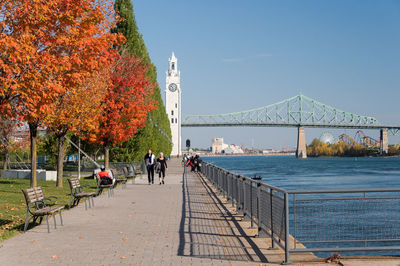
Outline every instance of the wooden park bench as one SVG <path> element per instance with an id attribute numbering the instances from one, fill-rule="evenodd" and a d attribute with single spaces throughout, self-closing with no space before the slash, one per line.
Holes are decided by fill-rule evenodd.
<path id="1" fill-rule="evenodd" d="M 132 185 L 135 182 L 136 172 L 135 168 L 132 166 L 127 166 L 122 168 L 123 172 L 123 173 L 127 179 L 132 179 Z"/>
<path id="2" fill-rule="evenodd" d="M 100 177 L 97 172 L 97 174 L 95 174 L 95 178 L 97 179 L 97 183 L 96 196 L 100 195 L 104 189 L 107 189 L 108 195 L 108 197 L 110 197 L 114 195 L 114 191 L 113 191 L 115 183 L 109 184 L 107 185 L 101 184 L 101 180 Z"/>
<path id="3" fill-rule="evenodd" d="M 27 230 L 30 220 L 33 219 L 33 224 L 36 222 L 37 218 L 40 218 L 40 224 L 42 221 L 43 217 L 45 217 L 48 229 L 48 233 L 50 233 L 50 229 L 49 225 L 48 216 L 52 215 L 54 219 L 54 226 L 56 230 L 56 214 L 59 212 L 61 225 L 63 225 L 61 210 L 65 207 L 63 206 L 46 206 L 46 200 L 51 202 L 57 198 L 53 196 L 45 198 L 41 187 L 33 187 L 35 188 L 21 189 L 25 197 L 27 208 L 27 214 L 24 229 L 24 233 Z"/>
<path id="4" fill-rule="evenodd" d="M 115 180 L 115 186 L 119 184 L 120 183 L 122 184 L 122 188 L 126 188 L 127 178 L 119 175 L 118 174 L 117 170 L 113 169 L 111 169 L 112 174 Z"/>
<path id="5" fill-rule="evenodd" d="M 76 178 L 72 178 L 68 179 L 69 184 L 71 191 L 70 201 L 69 208 L 78 205 L 80 200 L 84 199 L 85 206 L 85 210 L 87 210 L 87 204 L 86 202 L 88 199 L 89 203 L 89 207 L 90 207 L 94 206 L 94 202 L 93 197 L 97 194 L 94 192 L 83 192 L 82 189 L 88 186 L 81 186 L 79 178 L 74 177 Z"/>

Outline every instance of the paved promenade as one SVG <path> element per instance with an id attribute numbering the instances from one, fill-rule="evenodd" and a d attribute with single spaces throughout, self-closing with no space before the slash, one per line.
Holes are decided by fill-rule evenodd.
<path id="1" fill-rule="evenodd" d="M 118 188 L 113 198 L 108 198 L 106 193 L 95 199 L 95 207 L 86 211 L 83 204 L 63 213 L 64 225 L 48 234 L 45 223 L 0 244 L 0 265 L 121 265 L 279 265 L 283 260 L 283 252 L 279 250 L 269 250 L 269 239 L 253 237 L 256 231 L 238 217 L 232 215 L 233 211 L 216 192 L 207 181 L 196 174 L 188 173 L 184 175 L 179 160 L 168 161 L 169 166 L 165 185 L 159 185 L 157 177 L 154 185 L 148 185 L 146 176 L 138 177 L 134 184 L 128 184 L 126 189 Z M 391 259 L 382 261 L 372 260 L 354 260 L 346 261 L 345 265 L 400 265 L 400 260 Z M 294 265 L 328 265 L 310 255 L 293 255 Z"/>

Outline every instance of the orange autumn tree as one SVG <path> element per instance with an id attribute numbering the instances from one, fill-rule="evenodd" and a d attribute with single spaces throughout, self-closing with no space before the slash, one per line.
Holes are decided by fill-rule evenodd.
<path id="1" fill-rule="evenodd" d="M 73 25 L 74 29 L 70 28 L 70 36 L 74 41 L 63 45 L 63 55 L 71 58 L 70 65 L 64 75 L 61 83 L 64 89 L 64 93 L 60 94 L 54 102 L 54 106 L 47 116 L 46 123 L 48 130 L 55 135 L 58 143 L 57 170 L 57 187 L 62 187 L 63 167 L 63 163 L 65 154 L 65 137 L 67 133 L 72 131 L 79 134 L 79 131 L 90 131 L 94 129 L 98 120 L 100 105 L 110 81 L 104 70 L 117 59 L 119 58 L 118 50 L 111 48 L 124 42 L 125 38 L 120 34 L 112 34 L 109 29 L 114 26 L 114 13 L 112 4 L 110 2 L 85 0 L 85 2 L 90 4 L 79 13 L 75 13 L 71 20 L 76 21 Z"/>
<path id="2" fill-rule="evenodd" d="M 90 73 L 92 69 L 96 69 L 100 63 L 106 63 L 108 57 L 103 57 L 104 45 L 97 45 L 97 40 L 104 38 L 103 33 L 107 30 L 104 26 L 108 24 L 100 21 L 109 18 L 102 15 L 110 3 L 106 0 L 0 0 L 0 8 L 2 15 L 0 22 L 0 60 L 1 86 L 8 91 L 0 96 L 13 97 L 18 99 L 16 115 L 19 119 L 28 123 L 30 131 L 31 153 L 31 186 L 36 186 L 36 143 L 38 126 L 43 125 L 44 119 L 54 107 L 55 102 L 66 93 L 71 82 L 79 82 L 84 80 L 88 75 L 82 75 L 82 72 Z M 91 49 L 95 50 L 89 55 L 98 54 L 95 61 L 83 55 Z"/>
<path id="3" fill-rule="evenodd" d="M 99 118 L 102 110 L 101 105 L 107 91 L 106 89 L 110 86 L 110 81 L 107 74 L 106 76 L 103 70 L 92 73 L 92 77 L 88 78 L 84 83 L 72 88 L 67 91 L 70 92 L 56 100 L 54 109 L 47 115 L 46 123 L 49 131 L 55 135 L 57 140 L 57 178 L 56 187 L 62 187 L 63 169 L 63 165 L 65 154 L 65 137 L 68 132 L 73 132 L 79 136 L 82 132 L 89 132 L 95 130 L 98 126 Z"/>
<path id="4" fill-rule="evenodd" d="M 103 102 L 103 109 L 98 128 L 91 136 L 90 140 L 98 143 L 104 146 L 105 162 L 105 167 L 109 167 L 109 150 L 111 146 L 121 144 L 133 137 L 139 128 L 144 127 L 149 112 L 156 109 L 157 102 L 151 97 L 155 84 L 150 81 L 146 74 L 150 67 L 141 61 L 141 60 L 130 55 L 126 52 L 122 52 L 121 58 L 115 64 L 112 69 L 110 74 L 112 85 L 108 89 Z"/>

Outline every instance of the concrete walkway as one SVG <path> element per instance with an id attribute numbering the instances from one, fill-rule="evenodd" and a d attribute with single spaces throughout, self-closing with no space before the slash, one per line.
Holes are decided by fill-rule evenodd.
<path id="1" fill-rule="evenodd" d="M 157 178 L 154 185 L 147 185 L 147 176 L 138 177 L 134 184 L 128 184 L 127 189 L 117 188 L 113 198 L 108 198 L 105 192 L 103 196 L 95 198 L 95 207 L 85 212 L 83 204 L 71 210 L 64 212 L 64 227 L 59 227 L 48 235 L 45 223 L 0 244 L 0 265 L 50 265 L 55 264 L 68 265 L 195 265 L 279 265 L 283 260 L 283 252 L 279 250 L 269 250 L 269 239 L 253 237 L 255 232 L 248 223 L 233 215 L 233 210 L 216 192 L 208 182 L 199 175 L 190 173 L 183 175 L 183 168 L 178 160 L 168 161 L 169 166 L 165 185 L 159 185 Z M 346 260 L 345 265 L 400 265 L 400 260 Z M 296 265 L 327 265 L 311 255 L 296 255 L 293 259 Z"/>

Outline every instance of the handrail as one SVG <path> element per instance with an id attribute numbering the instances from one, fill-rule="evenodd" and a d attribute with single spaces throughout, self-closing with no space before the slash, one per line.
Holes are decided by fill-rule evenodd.
<path id="1" fill-rule="evenodd" d="M 359 251 L 382 250 L 400 250 L 400 246 L 388 246 L 377 244 L 370 246 L 366 243 L 391 242 L 400 242 L 400 223 L 388 224 L 385 228 L 392 231 L 390 236 L 371 231 L 378 234 L 375 238 L 368 235 L 370 231 L 362 229 L 372 225 L 372 230 L 378 230 L 380 224 L 387 219 L 395 221 L 400 220 L 400 196 L 383 193 L 400 193 L 400 187 L 384 188 L 330 189 L 304 190 L 287 190 L 270 185 L 259 180 L 254 180 L 243 175 L 233 173 L 227 170 L 204 161 L 201 171 L 226 198 L 236 207 L 237 211 L 251 222 L 251 226 L 256 225 L 258 229 L 258 236 L 267 236 L 271 237 L 272 249 L 276 244 L 285 250 L 285 264 L 290 263 L 289 257 L 290 253 L 301 252 L 334 251 Z M 300 242 L 308 243 L 345 243 L 360 242 L 364 243 L 364 247 L 352 246 L 339 246 L 332 248 L 321 246 L 295 247 Z M 349 218 L 333 227 L 335 216 Z M 290 247 L 289 227 L 293 234 L 294 247 Z M 352 214 L 358 219 L 356 223 L 351 223 Z M 323 195 L 311 197 L 312 194 L 331 194 L 330 197 Z M 321 239 L 318 233 L 313 234 L 319 230 L 324 233 Z M 310 195 L 309 197 L 296 197 L 296 195 Z M 360 217 L 370 217 L 367 219 L 360 219 Z M 371 219 L 371 215 L 375 215 L 375 219 Z M 353 195 L 343 195 L 345 192 Z M 326 222 L 321 224 L 321 219 Z M 310 224 L 314 220 L 318 222 Z M 355 233 L 358 237 L 352 237 Z M 343 194 L 337 196 L 332 194 Z M 389 211 L 388 215 L 385 211 Z"/>

